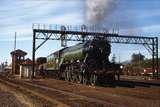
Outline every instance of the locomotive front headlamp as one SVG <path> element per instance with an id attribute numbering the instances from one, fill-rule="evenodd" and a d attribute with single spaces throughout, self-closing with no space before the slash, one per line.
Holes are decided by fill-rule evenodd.
<path id="1" fill-rule="evenodd" d="M 123 69 L 123 65 L 122 66 L 121 64 L 120 69 Z"/>

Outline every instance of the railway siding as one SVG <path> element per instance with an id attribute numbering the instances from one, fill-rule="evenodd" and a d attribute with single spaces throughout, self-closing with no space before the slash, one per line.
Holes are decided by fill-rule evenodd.
<path id="1" fill-rule="evenodd" d="M 30 95 L 31 96 L 30 98 L 35 97 L 37 97 L 39 101 L 50 106 L 57 107 L 57 106 L 62 107 L 68 107 L 66 106 L 73 107 L 136 107 L 159 107 L 160 105 L 160 88 L 158 87 L 137 87 L 133 88 L 119 87 L 101 87 L 93 86 L 95 87 L 79 84 L 77 84 L 69 82 L 59 80 L 51 79 L 40 79 L 28 80 L 8 78 L 4 78 L 0 79 L 3 84 L 12 84 L 16 86 L 13 88 L 22 92 L 26 95 Z M 28 90 L 25 93 L 24 90 Z M 33 95 L 32 97 L 31 94 Z"/>
<path id="2" fill-rule="evenodd" d="M 16 89 L 20 89 L 21 91 L 26 90 L 31 94 L 31 93 L 35 96 L 39 96 L 37 97 L 42 98 L 47 101 L 48 101 L 48 103 L 52 103 L 57 106 L 60 107 L 69 107 L 67 106 L 76 107 L 127 107 L 118 104 L 110 103 L 106 101 L 100 100 L 98 99 L 85 96 L 76 94 L 74 93 L 64 91 L 52 88 L 47 87 L 34 84 L 30 83 L 28 83 L 16 80 L 8 79 L 6 80 L 8 81 L 0 80 L 0 81 L 6 84 L 15 88 Z M 49 104 L 51 105 L 53 104 Z"/>
<path id="3" fill-rule="evenodd" d="M 61 81 L 53 79 L 46 79 L 44 80 L 40 80 L 28 81 L 34 84 L 38 84 L 38 85 L 52 88 L 69 92 L 85 96 L 92 98 L 98 99 L 104 101 L 122 106 L 133 107 L 135 107 L 135 103 L 137 104 L 136 107 L 148 106 L 149 105 L 152 107 L 159 107 L 160 105 L 160 88 L 158 87 L 139 87 L 131 88 L 121 87 L 117 87 L 113 88 L 109 87 L 103 88 L 105 87 L 94 87 L 78 84 L 71 83 L 69 82 Z M 151 105 L 154 104 L 154 106 Z"/>
<path id="4" fill-rule="evenodd" d="M 31 89 L 29 89 L 23 86 L 24 85 L 17 84 L 13 82 L 0 79 L 1 84 L 2 84 L 9 88 L 11 93 L 13 93 L 20 101 L 26 105 L 28 106 L 26 107 L 45 107 L 43 106 L 50 107 L 68 107 L 68 106 L 62 103 L 50 98 L 46 96 Z"/>

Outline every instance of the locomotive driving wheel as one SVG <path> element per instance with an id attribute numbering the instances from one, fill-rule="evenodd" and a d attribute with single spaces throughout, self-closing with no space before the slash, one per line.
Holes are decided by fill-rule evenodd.
<path id="1" fill-rule="evenodd" d="M 97 79 L 97 75 L 95 74 L 91 74 L 90 79 L 90 83 L 92 86 L 96 85 Z"/>
<path id="2" fill-rule="evenodd" d="M 75 82 L 76 78 L 76 75 L 74 71 L 75 69 L 74 70 L 74 65 L 70 65 L 70 80 L 71 82 Z"/>
<path id="3" fill-rule="evenodd" d="M 86 85 L 88 81 L 87 77 L 85 76 L 83 76 L 83 84 Z"/>
<path id="4" fill-rule="evenodd" d="M 66 66 L 64 75 L 65 74 L 64 76 L 65 80 L 66 81 L 70 81 L 70 68 L 71 67 L 67 66 Z"/>
<path id="5" fill-rule="evenodd" d="M 80 71 L 77 76 L 77 83 L 82 83 L 82 78 L 83 80 L 82 74 Z"/>
<path id="6" fill-rule="evenodd" d="M 82 81 L 82 73 L 80 72 L 80 68 L 78 66 L 74 66 L 74 73 L 73 74 L 74 78 L 74 82 L 79 83 L 83 82 Z"/>
<path id="7" fill-rule="evenodd" d="M 88 77 L 85 72 L 83 72 L 82 81 L 82 82 L 85 86 L 88 82 Z"/>

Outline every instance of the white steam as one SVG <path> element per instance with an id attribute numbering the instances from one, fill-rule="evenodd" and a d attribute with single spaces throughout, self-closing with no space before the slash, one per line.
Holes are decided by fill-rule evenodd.
<path id="1" fill-rule="evenodd" d="M 85 14 L 86 18 L 86 21 L 90 24 L 97 24 L 104 20 L 107 16 L 108 15 L 109 15 L 115 6 L 116 3 L 114 2 L 117 0 L 86 0 L 86 16 Z"/>

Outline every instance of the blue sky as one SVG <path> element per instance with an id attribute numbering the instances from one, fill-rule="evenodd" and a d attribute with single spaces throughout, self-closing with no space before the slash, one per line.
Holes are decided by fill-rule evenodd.
<path id="1" fill-rule="evenodd" d="M 85 18 L 85 0 L 1 0 L 0 3 L 0 62 L 7 61 L 11 62 L 11 58 L 10 53 L 13 49 L 14 32 L 17 32 L 17 48 L 24 50 L 28 53 L 27 57 L 31 58 L 32 54 L 32 23 L 51 24 L 76 25 L 81 25 L 85 23 L 84 16 Z M 106 28 L 110 30 L 114 28 L 118 28 L 120 34 L 130 35 L 134 35 L 153 36 L 153 37 L 157 36 L 160 38 L 160 0 L 117 0 L 116 6 L 104 20 L 103 22 L 106 26 Z M 151 57 L 149 53 L 145 49 L 143 46 L 135 45 L 122 45 L 118 44 L 116 45 L 112 45 L 112 51 L 111 58 L 114 52 L 118 61 L 120 56 L 120 60 L 123 61 L 128 60 L 133 53 L 138 53 L 140 52 L 148 57 Z M 59 41 L 49 41 L 37 51 L 36 56 L 46 56 L 51 53 L 61 48 Z M 69 43 L 69 45 L 71 44 L 73 43 Z"/>

